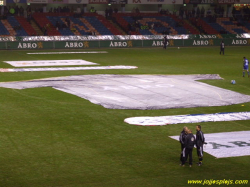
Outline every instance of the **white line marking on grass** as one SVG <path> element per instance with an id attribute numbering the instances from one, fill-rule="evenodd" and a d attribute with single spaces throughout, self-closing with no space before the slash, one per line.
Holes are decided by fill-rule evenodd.
<path id="1" fill-rule="evenodd" d="M 83 51 L 85 52 L 43 52 L 29 53 L 26 54 L 70 54 L 85 53 L 109 53 L 106 51 L 87 51 L 89 52 Z"/>
<path id="2" fill-rule="evenodd" d="M 219 96 L 220 100 L 222 100 L 222 96 L 217 92 L 212 90 L 213 92 Z"/>

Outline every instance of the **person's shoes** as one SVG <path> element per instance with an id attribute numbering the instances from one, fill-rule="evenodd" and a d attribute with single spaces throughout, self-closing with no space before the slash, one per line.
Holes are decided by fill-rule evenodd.
<path id="1" fill-rule="evenodd" d="M 202 164 L 203 163 L 198 163 L 198 166 L 201 166 Z"/>
<path id="2" fill-rule="evenodd" d="M 189 165 L 189 167 L 192 167 L 192 165 Z"/>
<path id="3" fill-rule="evenodd" d="M 183 164 L 180 165 L 183 167 L 185 167 L 185 165 Z"/>

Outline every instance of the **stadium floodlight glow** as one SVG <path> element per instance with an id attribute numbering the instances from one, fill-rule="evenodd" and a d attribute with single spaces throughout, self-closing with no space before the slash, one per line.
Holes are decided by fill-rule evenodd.
<path id="1" fill-rule="evenodd" d="M 0 0 L 0 6 L 6 6 L 6 0 Z"/>

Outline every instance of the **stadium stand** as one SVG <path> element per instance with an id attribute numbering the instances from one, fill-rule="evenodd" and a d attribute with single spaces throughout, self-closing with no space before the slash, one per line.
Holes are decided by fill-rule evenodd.
<path id="1" fill-rule="evenodd" d="M 188 31 L 189 31 L 189 34 L 200 34 L 199 30 L 194 26 L 186 19 L 181 20 L 181 18 L 180 20 L 177 16 L 173 15 L 169 15 L 177 22 L 181 22 L 183 27 Z"/>
<path id="2" fill-rule="evenodd" d="M 243 25 L 238 26 L 239 23 L 236 21 L 230 21 L 230 18 L 217 18 L 216 21 L 219 25 L 223 27 L 228 33 L 233 34 L 250 33 L 250 27 L 248 29 L 247 27 L 248 25 L 246 22 L 245 28 Z M 250 25 L 249 23 L 249 27 Z"/>
<path id="3" fill-rule="evenodd" d="M 210 14 L 205 17 L 190 16 L 189 19 L 185 19 L 181 16 L 172 14 L 150 13 L 113 13 L 112 16 L 108 17 L 111 21 L 105 18 L 105 17 L 94 12 L 76 15 L 75 13 L 67 12 L 48 12 L 50 13 L 35 12 L 32 16 L 32 20 L 16 14 L 14 15 L 9 15 L 0 21 L 0 36 L 28 36 L 37 35 L 37 31 L 42 36 L 41 29 L 44 35 L 55 36 L 84 35 L 120 35 L 124 34 L 137 35 L 154 35 L 169 34 L 173 35 L 182 34 L 233 34 L 250 33 L 250 21 L 242 16 L 236 19 L 236 13 L 231 18 L 220 16 L 218 16 L 219 14 L 212 15 Z M 117 28 L 114 23 L 116 23 L 119 27 Z M 36 27 L 39 26 L 40 30 Z"/>
<path id="4" fill-rule="evenodd" d="M 198 28 L 199 28 L 200 32 L 206 34 L 219 34 L 219 30 L 218 32 L 215 28 L 216 28 L 214 25 L 214 27 L 209 24 L 206 20 L 205 18 L 190 18 L 191 23 L 194 25 Z"/>
<path id="5" fill-rule="evenodd" d="M 116 23 L 126 32 L 132 34 L 152 35 L 167 34 L 199 34 L 199 31 L 194 27 L 187 21 L 180 20 L 180 19 L 175 16 L 171 15 L 164 15 L 157 13 L 113 13 L 113 19 L 115 19 Z"/>
<path id="6" fill-rule="evenodd" d="M 85 13 L 83 16 L 79 17 L 75 17 L 73 13 L 36 13 L 32 16 L 41 29 L 46 29 L 47 31 L 46 35 L 121 35 L 121 32 L 117 29 L 107 20 L 101 15 L 96 14 L 98 13 Z"/>
<path id="7" fill-rule="evenodd" d="M 15 16 L 15 18 L 19 23 L 21 27 L 24 27 L 22 28 L 26 31 L 27 35 L 31 36 L 33 35 L 37 35 L 36 31 L 35 30 L 27 20 L 22 16 Z"/>
<path id="8" fill-rule="evenodd" d="M 213 22 L 211 23 L 209 18 L 201 18 L 209 25 L 219 33 L 226 33 L 226 31 L 224 27 L 216 22 Z"/>
<path id="9" fill-rule="evenodd" d="M 100 15 L 97 14 L 96 16 L 101 23 L 107 28 L 111 31 L 112 34 L 117 35 L 122 35 L 121 31 L 120 31 L 112 24 L 107 20 L 104 16 Z"/>
<path id="10" fill-rule="evenodd" d="M 1 20 L 0 25 L 0 35 L 3 36 L 27 36 L 36 35 L 36 31 L 34 29 L 26 19 L 22 16 L 8 16 L 7 19 L 5 19 Z"/>
<path id="11" fill-rule="evenodd" d="M 40 28 L 42 31 L 43 29 L 43 31 L 45 35 L 54 36 L 61 36 L 62 34 L 58 31 L 56 29 L 54 25 L 48 20 L 46 16 L 52 16 L 51 14 L 53 14 L 53 16 L 57 16 L 56 15 L 57 13 L 34 13 L 32 16 L 34 20 Z"/>
<path id="12" fill-rule="evenodd" d="M 6 26 L 9 31 L 10 29 L 10 33 L 12 36 L 11 32 L 12 33 L 16 36 L 26 36 L 28 35 L 25 31 L 20 25 L 18 21 L 16 20 L 14 16 L 9 16 L 5 22 L 5 26 Z"/>
<path id="13" fill-rule="evenodd" d="M 248 22 L 244 22 L 244 23 L 239 25 L 239 22 L 237 21 L 230 21 L 230 18 L 224 18 L 226 17 L 217 18 L 207 17 L 205 18 L 200 18 L 196 19 L 194 18 L 190 18 L 191 22 L 197 27 L 205 34 L 234 34 L 249 33 L 250 31 L 250 23 Z"/>
<path id="14" fill-rule="evenodd" d="M 11 31 L 7 29 L 9 25 L 5 22 L 8 22 L 5 20 L 1 20 L 0 23 L 0 36 L 7 36 L 11 34 L 13 35 L 16 33 L 13 32 L 9 32 Z"/>
<path id="15" fill-rule="evenodd" d="M 250 21 L 245 21 L 247 22 L 244 22 L 245 27 L 249 30 L 250 30 Z"/>

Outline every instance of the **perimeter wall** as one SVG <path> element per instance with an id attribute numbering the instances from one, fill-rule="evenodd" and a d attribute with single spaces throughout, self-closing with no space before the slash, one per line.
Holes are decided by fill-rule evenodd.
<path id="1" fill-rule="evenodd" d="M 0 50 L 15 49 L 72 49 L 105 48 L 117 48 L 150 47 L 163 47 L 163 35 L 147 35 L 149 36 L 141 35 L 130 35 L 126 36 L 120 35 L 122 36 L 66 36 L 68 37 L 60 36 L 41 36 L 35 37 L 4 37 L 0 38 Z M 211 46 L 220 46 L 221 41 L 223 40 L 226 46 L 250 46 L 250 34 L 242 34 L 240 35 L 177 35 L 175 36 L 171 35 L 167 36 L 168 38 L 168 47 L 178 47 Z"/>

